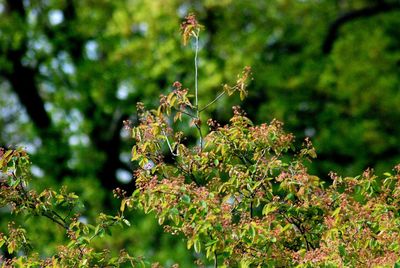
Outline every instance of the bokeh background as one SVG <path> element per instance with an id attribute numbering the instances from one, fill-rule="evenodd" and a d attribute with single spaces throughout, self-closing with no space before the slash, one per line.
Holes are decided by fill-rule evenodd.
<path id="1" fill-rule="evenodd" d="M 295 134 L 298 144 L 308 135 L 317 149 L 318 157 L 310 166 L 311 172 L 325 179 L 330 170 L 344 176 L 354 176 L 371 166 L 378 173 L 391 170 L 400 160 L 400 0 L 206 0 L 202 1 L 166 0 L 0 0 L 0 146 L 24 146 L 32 156 L 34 181 L 31 187 L 42 189 L 48 187 L 57 189 L 63 184 L 82 197 L 82 220 L 90 222 L 99 211 L 116 211 L 119 203 L 112 198 L 112 189 L 120 187 L 132 192 L 134 188 L 130 158 L 131 140 L 121 124 L 124 119 L 136 120 L 136 102 L 143 101 L 149 109 L 157 106 L 159 94 L 170 92 L 173 81 L 180 80 L 186 88 L 193 89 L 193 49 L 182 45 L 178 26 L 188 12 L 194 12 L 205 29 L 200 36 L 199 68 L 200 104 L 205 105 L 219 93 L 223 84 L 233 82 L 244 66 L 252 66 L 254 79 L 249 86 L 249 98 L 241 105 L 255 123 L 268 122 L 274 118 L 284 122 L 286 130 Z M 195 258 L 203 258 L 187 250 L 182 237 L 164 234 L 153 217 L 133 211 L 129 216 L 132 222 L 132 228 L 113 230 L 113 237 L 97 242 L 99 247 L 115 251 L 125 247 L 131 254 L 144 256 L 149 260 L 167 266 L 177 262 L 183 267 L 191 267 Z M 50 222 L 37 218 L 12 218 L 27 227 L 32 244 L 45 256 L 52 254 L 65 237 L 62 231 L 49 226 Z M 231 115 L 231 106 L 239 103 L 238 98 L 225 98 L 210 109 L 208 115 L 226 123 Z M 0 232 L 4 229 L 10 217 L 6 208 L 0 208 Z"/>

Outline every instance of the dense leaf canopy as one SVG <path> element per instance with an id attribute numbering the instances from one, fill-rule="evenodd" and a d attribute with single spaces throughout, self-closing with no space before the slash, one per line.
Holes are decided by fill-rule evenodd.
<path id="1" fill-rule="evenodd" d="M 188 12 L 195 12 L 204 29 L 199 45 L 199 106 L 204 107 L 217 96 L 225 84 L 234 81 L 244 66 L 252 66 L 253 77 L 247 99 L 243 105 L 250 119 L 256 123 L 269 122 L 275 118 L 285 123 L 285 129 L 295 134 L 299 145 L 307 135 L 316 147 L 318 159 L 308 164 L 310 172 L 324 179 L 331 170 L 342 175 L 355 176 L 368 167 L 375 168 L 378 174 L 390 170 L 400 159 L 400 104 L 400 78 L 399 73 L 400 51 L 400 4 L 396 0 L 376 1 L 366 0 L 344 1 L 285 0 L 259 1 L 208 0 L 204 1 L 164 0 L 80 1 L 0 0 L 0 146 L 24 146 L 30 154 L 33 165 L 31 169 L 36 178 L 30 185 L 39 189 L 51 188 L 58 189 L 62 183 L 82 197 L 83 205 L 80 210 L 86 221 L 93 221 L 99 210 L 116 208 L 111 189 L 120 187 L 131 193 L 136 187 L 131 175 L 138 165 L 130 163 L 132 143 L 122 121 L 128 119 L 137 124 L 136 103 L 141 100 L 147 107 L 157 108 L 160 94 L 168 95 L 173 89 L 172 82 L 179 80 L 193 95 L 194 85 L 193 50 L 182 45 L 178 24 Z M 137 214 L 130 220 L 136 228 L 113 230 L 118 235 L 108 242 L 117 250 L 128 244 L 129 250 L 165 264 L 176 262 L 189 266 L 195 257 L 178 238 L 165 237 L 154 219 Z M 44 255 L 52 254 L 55 244 L 64 239 L 62 231 L 50 231 L 46 220 L 18 218 L 17 222 L 39 222 L 28 226 L 35 231 L 32 240 Z M 232 105 L 239 103 L 239 97 L 221 99 L 204 111 L 204 116 L 210 116 L 222 124 L 228 122 Z M 0 211 L 0 230 L 5 230 L 9 217 L 7 209 Z M 195 143 L 195 128 L 182 124 L 189 137 L 188 142 Z"/>

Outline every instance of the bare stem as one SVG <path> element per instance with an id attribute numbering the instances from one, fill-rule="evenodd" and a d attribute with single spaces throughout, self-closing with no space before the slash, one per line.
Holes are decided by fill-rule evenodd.
<path id="1" fill-rule="evenodd" d="M 207 108 L 214 103 L 224 95 L 225 95 L 225 91 L 224 91 L 220 93 L 214 100 L 209 103 L 204 107 L 200 109 L 199 108 L 199 113 L 200 113 L 206 109 Z"/>
<path id="2" fill-rule="evenodd" d="M 49 219 L 63 228 L 68 231 L 69 229 L 69 228 L 65 223 L 60 221 L 56 219 L 52 216 L 46 213 L 43 213 L 39 214 Z"/>
<path id="3" fill-rule="evenodd" d="M 195 104 L 198 114 L 198 59 L 199 41 L 199 32 L 196 32 L 198 33 L 194 35 L 195 37 L 195 56 L 194 60 L 195 68 Z"/>
<path id="4" fill-rule="evenodd" d="M 199 31 L 200 33 L 199 29 L 195 35 L 194 33 L 195 39 L 195 56 L 194 60 L 195 70 L 195 101 L 196 117 L 198 122 L 200 122 L 200 113 L 198 103 L 198 61 L 199 41 Z M 199 131 L 200 147 L 201 151 L 203 147 L 203 139 L 201 131 L 201 126 L 198 124 L 196 124 L 197 127 Z"/>
<path id="5" fill-rule="evenodd" d="M 172 147 L 166 134 L 164 130 L 162 130 L 164 136 L 166 140 L 170 151 L 173 156 L 178 156 L 178 154 L 174 153 Z"/>
<path id="6" fill-rule="evenodd" d="M 214 268 L 217 268 L 218 266 L 218 255 L 216 251 L 214 251 Z"/>
<path id="7" fill-rule="evenodd" d="M 198 129 L 200 141 L 200 148 L 202 152 L 203 146 L 203 135 L 201 130 L 201 126 L 198 124 L 196 124 L 196 128 Z"/>
<path id="8" fill-rule="evenodd" d="M 177 109 L 177 111 L 182 113 L 190 117 L 195 119 L 197 117 L 191 114 L 192 113 L 186 112 L 186 111 L 181 109 Z"/>

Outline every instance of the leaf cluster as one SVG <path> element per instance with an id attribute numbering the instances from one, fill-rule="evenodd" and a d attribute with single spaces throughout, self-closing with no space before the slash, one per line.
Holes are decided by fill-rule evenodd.
<path id="1" fill-rule="evenodd" d="M 1 147 L 0 170 L 0 207 L 7 207 L 12 214 L 21 214 L 26 217 L 43 217 L 48 219 L 61 229 L 66 238 L 66 243 L 59 246 L 56 254 L 44 258 L 38 254 L 32 246 L 26 231 L 22 226 L 18 226 L 13 222 L 9 222 L 7 234 L 0 233 L 0 249 L 5 251 L 13 258 L 0 259 L 1 267 L 90 267 L 117 267 L 124 263 L 129 263 L 133 266 L 142 262 L 140 258 L 133 258 L 126 252 L 122 250 L 118 256 L 111 256 L 108 249 L 98 249 L 91 244 L 95 238 L 100 238 L 107 234 L 111 234 L 111 227 L 115 225 L 130 225 L 121 213 L 115 216 L 99 214 L 95 224 L 87 224 L 80 215 L 82 206 L 77 195 L 68 191 L 64 186 L 58 191 L 48 189 L 38 192 L 28 187 L 31 179 L 29 157 L 23 149 L 7 150 Z"/>
<path id="2" fill-rule="evenodd" d="M 372 264 L 376 266 L 390 266 L 399 261 L 399 228 L 400 180 L 399 167 L 394 175 L 387 173 L 383 179 L 374 175 L 372 171 L 366 171 L 362 176 L 342 178 L 332 173 L 332 185 L 327 185 L 324 181 L 308 172 L 307 163 L 317 156 L 310 139 L 306 139 L 300 148 L 294 147 L 294 136 L 283 131 L 283 124 L 275 119 L 269 124 L 254 125 L 239 107 L 233 106 L 233 115 L 229 123 L 223 126 L 208 118 L 209 132 L 204 136 L 200 126 L 202 121 L 199 112 L 204 111 L 196 105 L 192 105 L 187 90 L 181 90 L 181 84 L 176 82 L 176 89 L 167 96 L 161 96 L 158 109 L 146 111 L 141 103 L 139 107 L 140 125 L 129 128 L 135 141 L 132 151 L 132 160 L 138 162 L 140 168 L 135 173 L 137 191 L 124 202 L 147 213 L 154 212 L 166 231 L 175 234 L 182 234 L 186 237 L 188 249 L 193 248 L 198 253 L 204 253 L 207 259 L 214 260 L 214 266 L 223 265 L 227 267 L 293 267 L 336 266 L 358 267 Z M 191 146 L 185 143 L 185 137 L 175 122 L 182 119 L 182 113 L 188 115 L 198 130 L 199 143 Z M 229 95 L 238 90 L 242 99 L 247 95 L 246 86 L 250 69 L 245 67 L 242 77 L 238 79 L 236 86 L 223 86 L 223 93 Z M 220 95 L 205 108 L 220 98 Z M 172 121 L 173 111 L 176 113 Z"/>

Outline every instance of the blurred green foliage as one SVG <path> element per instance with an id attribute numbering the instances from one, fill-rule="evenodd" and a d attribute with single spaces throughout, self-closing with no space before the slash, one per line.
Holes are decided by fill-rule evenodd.
<path id="1" fill-rule="evenodd" d="M 132 145 L 122 127 L 122 119 L 136 120 L 135 103 L 142 100 L 149 108 L 158 105 L 158 95 L 172 91 L 171 83 L 179 79 L 185 88 L 193 89 L 193 51 L 188 48 L 183 49 L 178 31 L 180 21 L 190 11 L 196 12 L 205 29 L 200 45 L 200 106 L 207 104 L 220 92 L 222 84 L 233 81 L 245 65 L 252 66 L 254 80 L 250 86 L 249 97 L 243 106 L 252 120 L 257 123 L 268 122 L 274 117 L 286 123 L 285 129 L 295 134 L 300 142 L 304 136 L 310 136 L 317 150 L 318 158 L 311 166 L 312 173 L 324 177 L 331 169 L 343 175 L 356 175 L 367 167 L 375 167 L 378 174 L 400 161 L 399 137 L 400 129 L 400 93 L 399 89 L 400 29 L 399 5 L 397 1 L 289 0 L 256 1 L 212 0 L 199 1 L 159 0 L 96 0 L 74 1 L 0 0 L 0 145 L 24 145 L 32 156 L 33 173 L 38 177 L 33 186 L 43 189 L 47 187 L 59 188 L 62 182 L 84 199 L 84 216 L 90 221 L 101 208 L 113 209 L 117 203 L 111 199 L 111 190 L 117 186 L 131 190 L 135 187 L 131 179 L 130 149 Z M 129 244 L 129 250 L 165 264 L 178 262 L 185 267 L 192 265 L 193 252 L 186 251 L 182 240 L 163 235 L 156 221 L 151 216 L 133 215 L 133 227 L 120 232 L 119 239 L 109 240 L 109 247 L 117 250 L 119 246 Z M 42 224 L 30 226 L 38 235 L 32 238 L 42 249 L 43 254 L 50 254 L 55 241 L 64 237 L 57 233 L 49 233 L 45 220 Z M 231 106 L 239 100 L 226 98 L 214 106 L 209 115 L 221 122 L 226 122 L 230 115 Z M 0 224 L 2 231 L 8 219 L 2 209 Z"/>

